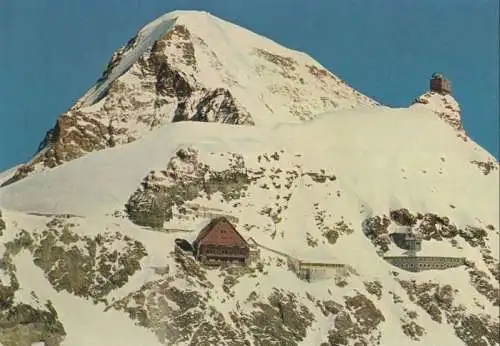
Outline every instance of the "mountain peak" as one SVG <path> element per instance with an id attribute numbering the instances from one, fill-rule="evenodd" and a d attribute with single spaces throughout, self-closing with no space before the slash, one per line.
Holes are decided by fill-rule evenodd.
<path id="1" fill-rule="evenodd" d="M 345 108 L 378 106 L 377 102 L 353 89 L 308 55 L 282 46 L 275 42 L 236 25 L 204 12 L 194 11 L 175 11 L 162 16 L 143 27 L 129 42 L 114 53 L 101 77 L 69 110 L 60 116 L 54 128 L 48 131 L 32 161 L 21 167 L 8 183 L 21 179 L 34 171 L 55 167 L 93 151 L 133 142 L 157 128 L 179 121 L 191 121 L 214 122 L 245 126 L 273 126 L 278 123 L 295 123 L 310 119 L 319 114 Z"/>

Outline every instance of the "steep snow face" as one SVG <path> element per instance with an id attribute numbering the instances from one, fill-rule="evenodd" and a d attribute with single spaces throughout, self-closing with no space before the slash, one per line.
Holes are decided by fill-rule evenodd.
<path id="1" fill-rule="evenodd" d="M 176 11 L 161 17 L 146 26 L 131 40 L 114 54 L 106 70 L 94 86 L 67 112 L 61 115 L 55 127 L 48 132 L 35 159 L 18 170 L 9 183 L 34 173 L 38 167 L 54 167 L 92 151 L 132 142 L 151 130 L 172 122 L 187 121 L 215 122 L 246 126 L 269 126 L 281 122 L 299 122 L 313 117 L 319 113 L 345 108 L 376 106 L 376 102 L 354 90 L 306 54 L 285 48 L 270 40 L 204 12 Z"/>
<path id="2" fill-rule="evenodd" d="M 472 162 L 490 161 L 492 157 L 473 142 L 457 138 L 456 131 L 428 110 L 413 107 L 405 109 L 346 110 L 323 114 L 301 124 L 282 123 L 271 127 L 237 127 L 227 124 L 188 122 L 172 124 L 128 145 L 98 151 L 0 189 L 0 208 L 7 227 L 0 239 L 5 244 L 4 261 L 16 265 L 20 301 L 28 302 L 27 288 L 34 290 L 40 301 L 51 301 L 66 336 L 57 335 L 68 345 L 105 344 L 155 344 L 155 340 L 165 345 L 242 344 L 260 345 L 259 340 L 269 340 L 270 344 L 313 345 L 364 344 L 368 345 L 455 344 L 477 345 L 483 339 L 486 345 L 498 345 L 498 284 L 499 174 L 494 168 L 486 174 Z M 262 245 L 260 259 L 247 268 L 208 269 L 195 262 L 191 256 L 172 253 L 176 238 L 193 239 L 209 217 L 209 212 L 231 216 L 240 234 Z M 381 258 L 374 240 L 368 236 L 366 221 L 381 218 L 377 231 L 381 237 L 401 226 L 390 211 L 406 209 L 413 215 L 423 214 L 417 226 L 430 237 L 423 244 L 425 255 L 467 257 L 467 266 L 447 270 L 409 273 L 390 265 Z M 287 256 L 298 261 L 345 264 L 347 270 L 316 273 L 312 282 L 301 281 L 287 266 Z M 92 319 L 91 330 L 81 328 L 74 315 Z M 402 255 L 404 251 L 389 243 L 387 254 Z M 444 226 L 455 229 L 453 235 L 444 233 Z M 38 334 L 30 334 L 30 341 L 38 341 Z M 106 329 L 98 326 L 106 318 Z"/>

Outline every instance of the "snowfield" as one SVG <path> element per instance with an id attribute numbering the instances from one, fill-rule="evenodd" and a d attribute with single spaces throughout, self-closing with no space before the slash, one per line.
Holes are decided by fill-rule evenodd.
<path id="1" fill-rule="evenodd" d="M 255 156 L 263 152 L 285 150 L 302 156 L 296 161 L 311 169 L 325 169 L 334 171 L 339 180 L 339 186 L 361 204 L 369 208 L 364 214 L 380 212 L 389 208 L 410 207 L 416 210 L 431 210 L 451 214 L 463 223 L 472 222 L 459 210 L 474 210 L 472 214 L 486 223 L 496 223 L 498 218 L 498 181 L 496 173 L 484 176 L 470 161 L 475 160 L 486 160 L 492 157 L 475 143 L 461 141 L 453 130 L 429 112 L 409 109 L 378 109 L 367 111 L 341 111 L 322 115 L 301 125 L 279 124 L 273 127 L 242 127 L 220 124 L 189 122 L 177 123 L 155 131 L 142 141 L 89 154 L 55 169 L 41 173 L 0 190 L 0 202 L 3 208 L 27 212 L 85 215 L 109 213 L 122 208 L 124 203 L 149 171 L 163 168 L 177 149 L 192 146 L 204 152 L 216 152 L 233 151 L 248 156 Z M 477 200 L 493 201 L 478 208 Z M 450 211 L 449 204 L 455 204 L 458 208 Z"/>

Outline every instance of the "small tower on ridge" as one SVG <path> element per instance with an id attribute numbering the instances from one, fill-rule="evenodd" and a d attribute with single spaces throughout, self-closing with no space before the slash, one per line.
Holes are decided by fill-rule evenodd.
<path id="1" fill-rule="evenodd" d="M 452 90 L 451 86 L 451 82 L 442 75 L 442 74 L 438 73 L 434 73 L 431 78 L 430 83 L 430 90 L 444 95 L 451 94 Z"/>

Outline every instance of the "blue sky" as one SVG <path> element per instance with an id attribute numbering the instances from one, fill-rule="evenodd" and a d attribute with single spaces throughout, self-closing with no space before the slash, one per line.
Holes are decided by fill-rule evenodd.
<path id="1" fill-rule="evenodd" d="M 200 9 L 239 24 L 289 47 L 307 52 L 334 73 L 362 92 L 390 106 L 406 106 L 427 88 L 430 75 L 436 71 L 443 72 L 453 83 L 454 95 L 461 104 L 465 127 L 471 137 L 498 158 L 499 114 L 499 53 L 498 0 L 352 0 L 348 1 L 258 0 L 247 1 L 201 0 L 197 1 L 163 0 L 109 0 L 103 1 L 17 0 L 0 2 L 0 171 L 30 158 L 47 130 L 53 126 L 57 117 L 75 102 L 98 78 L 113 52 L 128 41 L 143 25 L 164 13 L 177 9 Z"/>

